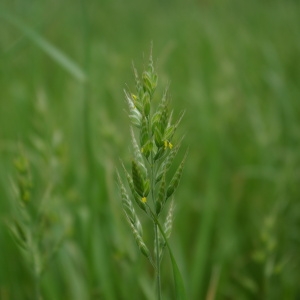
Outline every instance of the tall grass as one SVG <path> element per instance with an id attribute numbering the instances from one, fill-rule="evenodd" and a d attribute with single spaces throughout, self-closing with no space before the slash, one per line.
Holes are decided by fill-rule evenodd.
<path id="1" fill-rule="evenodd" d="M 300 217 L 299 196 L 299 138 L 300 116 L 299 19 L 299 4 L 295 1 L 276 2 L 258 1 L 243 3 L 235 1 L 197 2 L 134 2 L 125 4 L 111 1 L 69 2 L 50 1 L 2 1 L 0 8 L 0 96 L 0 206 L 2 225 L 0 229 L 0 299 L 32 299 L 34 285 L 27 265 L 4 224 L 13 214 L 12 205 L 14 196 L 11 182 L 15 179 L 13 160 L 18 152 L 18 144 L 22 144 L 31 164 L 33 180 L 37 195 L 42 195 L 48 183 L 53 185 L 55 192 L 48 201 L 58 204 L 63 218 L 70 220 L 68 235 L 41 280 L 42 299 L 133 299 L 154 299 L 152 282 L 153 272 L 139 256 L 132 242 L 130 229 L 123 225 L 118 193 L 115 189 L 114 169 L 119 157 L 129 157 L 127 122 L 123 92 L 124 83 L 133 86 L 133 78 L 127 75 L 133 58 L 138 66 L 146 60 L 141 54 L 148 49 L 150 41 L 154 41 L 161 86 L 165 86 L 171 79 L 173 105 L 176 113 L 186 110 L 184 131 L 189 129 L 182 147 L 189 145 L 189 156 L 177 198 L 182 200 L 178 203 L 171 244 L 185 283 L 189 299 L 296 299 L 299 295 L 299 238 L 298 229 Z M 173 299 L 172 275 L 162 269 L 163 299 Z M 66 65 L 66 61 L 75 64 L 86 76 L 85 83 L 79 80 Z M 55 48 L 66 60 L 52 56 Z M 7 20 L 11 16 L 20 26 Z"/>

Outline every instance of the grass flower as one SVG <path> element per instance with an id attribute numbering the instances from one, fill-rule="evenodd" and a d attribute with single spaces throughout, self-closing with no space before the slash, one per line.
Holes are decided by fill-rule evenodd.
<path id="1" fill-rule="evenodd" d="M 151 50 L 148 66 L 140 78 L 137 71 L 133 65 L 133 69 L 135 78 L 136 92 L 135 94 L 125 91 L 125 97 L 127 101 L 129 111 L 128 114 L 132 124 L 131 133 L 132 140 L 133 156 L 131 164 L 131 172 L 127 171 L 122 163 L 129 189 L 128 193 L 118 172 L 118 180 L 121 193 L 124 212 L 132 230 L 136 242 L 142 254 L 147 257 L 154 268 L 156 272 L 157 300 L 161 299 L 161 291 L 160 266 L 164 250 L 167 245 L 171 258 L 175 281 L 177 295 L 178 299 L 184 299 L 184 291 L 180 273 L 168 242 L 171 232 L 174 209 L 174 198 L 169 206 L 167 215 L 162 213 L 167 203 L 168 198 L 172 196 L 177 188 L 182 175 L 186 154 L 174 174 L 169 174 L 170 167 L 180 147 L 181 143 L 173 139 L 176 130 L 183 116 L 183 113 L 175 123 L 172 122 L 173 113 L 169 109 L 170 100 L 169 93 L 167 88 L 162 96 L 159 105 L 155 107 L 153 100 L 158 81 L 158 77 L 154 69 Z M 134 207 L 134 202 L 152 220 L 154 231 L 154 248 L 151 254 L 144 240 L 141 228 L 142 226 Z M 165 224 L 162 226 L 159 219 Z M 152 199 L 149 203 L 148 198 Z"/>

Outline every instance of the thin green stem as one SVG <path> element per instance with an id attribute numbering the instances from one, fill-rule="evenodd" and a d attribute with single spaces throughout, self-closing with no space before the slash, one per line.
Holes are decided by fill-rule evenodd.
<path id="1" fill-rule="evenodd" d="M 156 273 L 157 291 L 157 299 L 160 300 L 161 300 L 161 286 L 160 269 L 160 264 L 159 251 L 158 234 L 158 228 L 157 223 L 156 225 L 154 221 L 155 240 L 155 246 L 156 264 Z"/>
<path id="2" fill-rule="evenodd" d="M 165 234 L 163 228 L 159 222 L 157 218 L 151 209 L 149 207 L 150 214 L 151 212 L 152 218 L 153 220 L 156 225 L 157 228 L 159 228 L 160 232 L 162 235 L 165 241 L 166 245 L 170 252 L 170 256 L 173 258 L 174 258 L 173 255 L 170 250 L 171 250 L 170 247 L 169 242 L 168 244 L 168 239 Z"/>
<path id="3" fill-rule="evenodd" d="M 155 246 L 155 257 L 156 267 L 156 271 L 157 299 L 160 300 L 161 300 L 161 287 L 160 262 L 159 251 L 158 232 L 158 228 L 156 223 L 153 219 L 154 229 L 155 239 L 155 243 L 154 248 Z M 154 162 L 153 155 L 151 152 L 151 193 L 154 206 L 155 209 L 155 201 L 154 190 L 155 186 L 154 171 Z"/>

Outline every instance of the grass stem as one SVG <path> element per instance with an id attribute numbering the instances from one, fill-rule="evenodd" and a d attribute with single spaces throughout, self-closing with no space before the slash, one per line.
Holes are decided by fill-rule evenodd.
<path id="1" fill-rule="evenodd" d="M 161 300 L 161 288 L 160 263 L 159 251 L 158 234 L 158 228 L 157 224 L 154 223 L 155 239 L 155 247 L 156 271 L 156 275 L 157 293 L 157 299 L 160 300 Z"/>
<path id="2" fill-rule="evenodd" d="M 161 300 L 161 288 L 160 269 L 160 258 L 159 251 L 158 232 L 158 228 L 156 223 L 154 221 L 153 224 L 154 222 L 155 246 L 154 244 L 155 249 L 155 253 L 156 273 L 156 281 L 157 295 L 157 299 L 160 300 Z M 151 155 L 151 194 L 154 205 L 156 201 L 155 202 L 154 190 L 155 186 L 154 166 L 154 160 L 152 152 Z"/>

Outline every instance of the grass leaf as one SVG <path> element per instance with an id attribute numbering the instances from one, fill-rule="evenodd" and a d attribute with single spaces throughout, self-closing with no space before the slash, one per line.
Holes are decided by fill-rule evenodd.
<path id="1" fill-rule="evenodd" d="M 67 71 L 74 77 L 78 80 L 82 82 L 86 81 L 86 75 L 84 71 L 78 65 L 59 49 L 48 41 L 35 31 L 24 23 L 15 17 L 6 13 L 0 13 L 3 18 L 11 24 L 18 28 L 21 32 L 50 57 L 55 61 L 63 68 Z"/>

